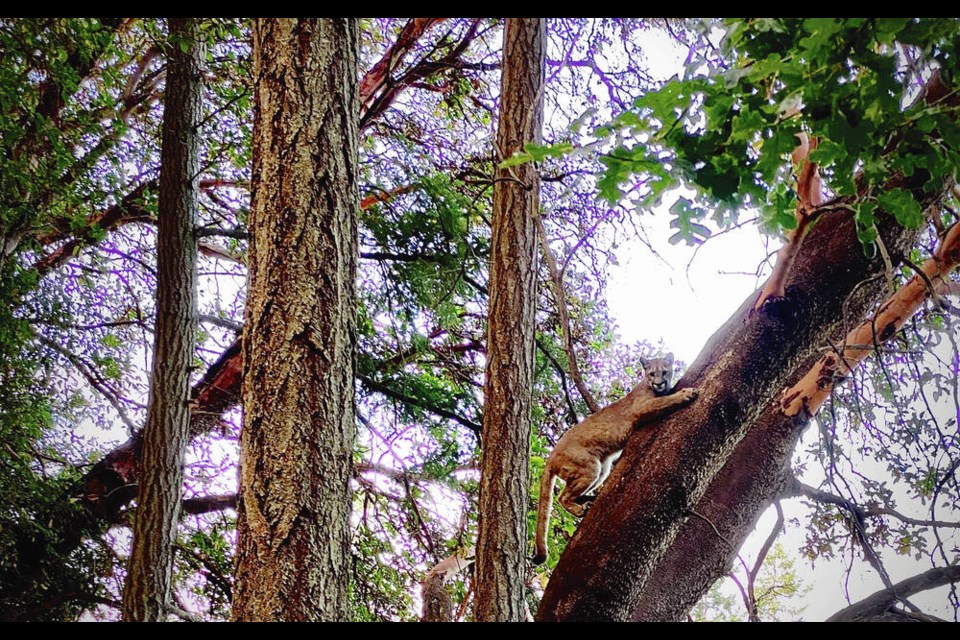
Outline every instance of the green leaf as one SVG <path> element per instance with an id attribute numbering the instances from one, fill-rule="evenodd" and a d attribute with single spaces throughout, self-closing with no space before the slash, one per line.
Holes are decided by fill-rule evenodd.
<path id="1" fill-rule="evenodd" d="M 916 201 L 910 192 L 902 189 L 894 189 L 877 195 L 877 202 L 881 208 L 894 215 L 898 223 L 908 228 L 915 229 L 920 227 L 924 221 L 920 204 Z"/>
<path id="2" fill-rule="evenodd" d="M 499 168 L 507 168 L 521 165 L 535 160 L 534 156 L 528 152 L 521 152 L 517 151 L 512 156 L 500 163 Z"/>
<path id="3" fill-rule="evenodd" d="M 115 348 L 119 347 L 122 343 L 119 337 L 112 333 L 108 333 L 103 336 L 100 341 L 105 346 L 111 348 Z"/>
<path id="4" fill-rule="evenodd" d="M 670 227 L 678 231 L 668 240 L 672 245 L 684 241 L 689 245 L 698 244 L 712 235 L 710 229 L 697 221 L 705 217 L 707 211 L 700 205 L 682 196 L 669 210 L 675 216 L 670 223 Z"/>

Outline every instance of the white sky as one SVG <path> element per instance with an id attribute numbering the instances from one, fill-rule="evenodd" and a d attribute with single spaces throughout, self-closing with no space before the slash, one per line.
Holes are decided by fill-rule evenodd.
<path id="1" fill-rule="evenodd" d="M 638 219 L 660 257 L 654 256 L 639 239 L 621 244 L 617 252 L 619 266 L 610 268 L 607 298 L 610 314 L 624 343 L 642 340 L 662 344 L 686 364 L 693 361 L 709 338 L 728 320 L 746 297 L 760 287 L 776 257 L 766 258 L 781 245 L 776 238 L 764 238 L 753 223 L 711 238 L 694 253 L 695 247 L 669 244 L 667 240 L 676 231 L 669 228 L 668 204 Z M 884 587 L 879 577 L 859 553 L 848 579 L 844 577 L 851 554 L 841 552 L 835 561 L 818 560 L 815 567 L 796 553 L 804 541 L 803 524 L 809 511 L 799 500 L 789 500 L 782 502 L 788 530 L 778 539 L 793 557 L 802 584 L 813 588 L 799 604 L 804 620 L 822 620 L 845 607 L 848 601 L 855 602 Z M 661 35 L 650 32 L 640 37 L 650 38 L 650 65 L 663 79 L 678 73 L 686 53 Z M 930 568 L 929 562 L 881 551 L 881 556 L 894 583 Z M 777 519 L 772 507 L 764 515 L 742 553 L 749 566 Z M 928 613 L 953 619 L 942 589 L 917 595 L 909 599 Z M 898 508 L 917 517 L 929 517 L 928 509 L 898 499 Z M 813 468 L 803 479 L 814 486 L 820 481 Z M 803 440 L 808 443 L 818 437 L 816 430 L 808 428 Z M 729 579 L 725 588 L 739 599 L 739 593 Z M 790 525 L 791 518 L 799 518 L 800 527 Z M 755 214 L 741 212 L 741 222 Z"/>

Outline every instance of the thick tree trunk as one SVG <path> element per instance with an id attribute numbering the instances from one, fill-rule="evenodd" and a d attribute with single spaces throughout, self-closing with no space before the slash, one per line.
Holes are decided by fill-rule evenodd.
<path id="1" fill-rule="evenodd" d="M 539 214 L 539 180 L 535 166 L 529 163 L 512 169 L 498 169 L 494 188 L 484 413 L 476 567 L 476 619 L 482 621 L 521 621 L 525 619 L 524 584 L 527 534 L 526 529 L 529 479 L 530 415 L 534 367 L 536 280 L 537 270 L 535 217 Z M 545 25 L 543 19 L 507 19 L 504 37 L 502 82 L 496 156 L 501 161 L 522 150 L 525 143 L 540 141 L 542 116 L 545 49 Z"/>
<path id="2" fill-rule="evenodd" d="M 75 509 L 72 517 L 54 523 L 61 531 L 61 543 L 54 550 L 60 555 L 78 547 L 83 537 L 99 535 L 104 527 L 116 521 L 121 511 L 135 496 L 140 463 L 141 439 L 134 437 L 109 452 L 84 475 L 77 490 L 64 495 L 64 500 L 76 500 L 81 508 Z M 243 370 L 240 339 L 224 351 L 221 357 L 194 386 L 192 393 L 191 434 L 196 435 L 217 427 L 224 413 L 238 404 Z M 112 208 L 89 221 L 99 229 L 106 230 L 144 217 L 140 201 L 144 190 L 139 188 Z M 15 586 L 0 585 L 0 607 L 39 575 L 43 562 L 49 558 L 49 549 L 34 548 L 20 557 L 20 575 Z M 42 275 L 62 264 L 85 240 L 76 238 L 68 241 L 46 258 L 35 265 Z M 411 27 L 413 33 L 405 29 L 400 39 L 391 46 L 391 51 L 402 57 L 430 25 L 415 20 Z M 361 83 L 375 91 L 383 68 L 375 66 L 365 76 Z M 48 236 L 40 244 L 62 241 L 66 238 Z M 365 207 L 377 204 L 378 198 L 364 198 Z M 401 89 L 393 87 L 390 100 L 394 99 Z M 368 125 L 376 120 L 368 114 L 364 122 Z M 149 183 L 144 189 L 154 188 Z"/>
<path id="3" fill-rule="evenodd" d="M 241 447 L 236 586 L 232 603 L 235 620 L 347 620 L 348 614 L 350 475 L 354 438 L 355 277 L 357 268 L 358 164 L 357 27 L 354 19 L 257 20 L 253 30 L 255 101 L 253 199 L 250 222 L 249 285 L 245 319 L 243 399 L 244 419 Z"/>
<path id="4" fill-rule="evenodd" d="M 197 177 L 199 172 L 198 133 L 202 102 L 202 63 L 204 52 L 197 19 L 171 19 L 162 142 L 157 241 L 157 314 L 153 353 L 153 369 L 147 420 L 142 439 L 142 469 L 132 547 L 123 595 L 122 612 L 124 621 L 156 621 L 166 619 L 171 590 L 173 554 L 182 497 L 183 461 L 189 434 L 190 417 L 189 398 L 196 329 L 196 246 L 194 227 L 198 205 Z"/>
<path id="5" fill-rule="evenodd" d="M 632 438 L 617 466 L 562 557 L 547 588 L 538 614 L 541 620 L 679 619 L 716 580 L 723 575 L 759 516 L 776 494 L 805 418 L 783 415 L 781 391 L 798 381 L 821 355 L 820 348 L 855 324 L 882 298 L 882 283 L 873 276 L 883 272 L 883 261 L 865 259 L 856 238 L 852 214 L 841 204 L 824 214 L 808 234 L 787 281 L 787 301 L 765 306 L 762 313 L 750 317 L 752 295 L 707 346 L 677 387 L 700 387 L 700 400 L 659 424 L 653 437 Z M 892 259 L 897 260 L 912 248 L 917 232 L 901 228 L 891 216 L 878 217 L 878 229 Z M 927 177 L 916 175 L 909 179 L 893 175 L 887 187 L 913 189 L 917 200 L 926 206 L 943 195 L 918 191 Z M 935 82 L 928 91 L 928 99 L 943 98 L 946 89 Z"/>
<path id="6" fill-rule="evenodd" d="M 701 394 L 697 402 L 660 423 L 653 437 L 631 439 L 620 462 L 558 564 L 541 604 L 541 619 L 676 619 L 683 616 L 709 586 L 729 569 L 731 559 L 772 497 L 805 420 L 782 416 L 779 393 L 802 376 L 820 354 L 819 350 L 842 325 L 845 299 L 850 309 L 864 311 L 879 299 L 882 282 L 860 284 L 883 269 L 881 260 L 867 261 L 858 247 L 851 214 L 837 210 L 823 217 L 807 237 L 788 284 L 789 301 L 750 318 L 751 295 L 688 371 L 677 387 L 699 386 Z M 906 252 L 915 236 L 890 220 L 884 230 L 888 249 L 896 256 Z M 712 480 L 736 447 L 736 453 L 716 481 Z M 756 437 L 744 438 L 747 431 L 756 431 Z M 769 311 L 785 312 L 779 318 Z"/>

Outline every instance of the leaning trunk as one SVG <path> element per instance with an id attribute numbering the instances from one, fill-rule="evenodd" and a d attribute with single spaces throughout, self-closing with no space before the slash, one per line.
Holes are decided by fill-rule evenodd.
<path id="1" fill-rule="evenodd" d="M 722 577 L 760 514 L 770 504 L 806 419 L 783 415 L 779 394 L 802 377 L 843 326 L 852 326 L 882 298 L 883 261 L 866 259 L 859 247 L 849 203 L 840 201 L 834 209 L 825 212 L 809 233 L 787 280 L 787 300 L 767 305 L 759 314 L 750 314 L 753 295 L 713 338 L 677 386 L 700 388 L 700 400 L 659 424 L 655 438 L 634 438 L 562 557 L 541 601 L 540 620 L 680 619 L 716 579 Z M 901 227 L 889 214 L 876 221 L 883 241 L 893 261 L 907 254 L 918 233 Z M 927 176 L 892 176 L 887 187 L 914 190 L 917 201 L 929 206 L 952 186 L 946 185 L 937 193 L 919 192 Z M 928 99 L 943 98 L 945 90 L 937 81 L 928 90 Z"/>
<path id="2" fill-rule="evenodd" d="M 243 397 L 244 417 L 241 447 L 236 584 L 232 611 L 235 620 L 346 620 L 348 616 L 350 473 L 355 431 L 354 416 L 355 282 L 357 263 L 358 190 L 356 183 L 358 136 L 356 79 L 358 35 L 356 21 L 351 19 L 258 20 L 253 28 L 255 103 L 253 198 L 250 221 L 249 286 L 245 320 Z"/>

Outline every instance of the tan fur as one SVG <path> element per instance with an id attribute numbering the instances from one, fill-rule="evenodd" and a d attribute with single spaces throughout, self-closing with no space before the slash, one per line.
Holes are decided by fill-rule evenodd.
<path id="1" fill-rule="evenodd" d="M 552 491 L 557 476 L 565 481 L 565 485 L 558 498 L 561 505 L 575 516 L 582 517 L 586 511 L 589 493 L 595 489 L 606 479 L 638 421 L 655 419 L 693 401 L 698 393 L 696 389 L 684 389 L 672 395 L 663 396 L 670 387 L 673 369 L 673 356 L 669 354 L 665 357 L 643 362 L 645 378 L 623 398 L 601 409 L 567 431 L 560 439 L 547 460 L 541 482 L 536 533 L 536 553 L 533 562 L 538 565 L 547 559 L 547 530 L 552 504 Z"/>

